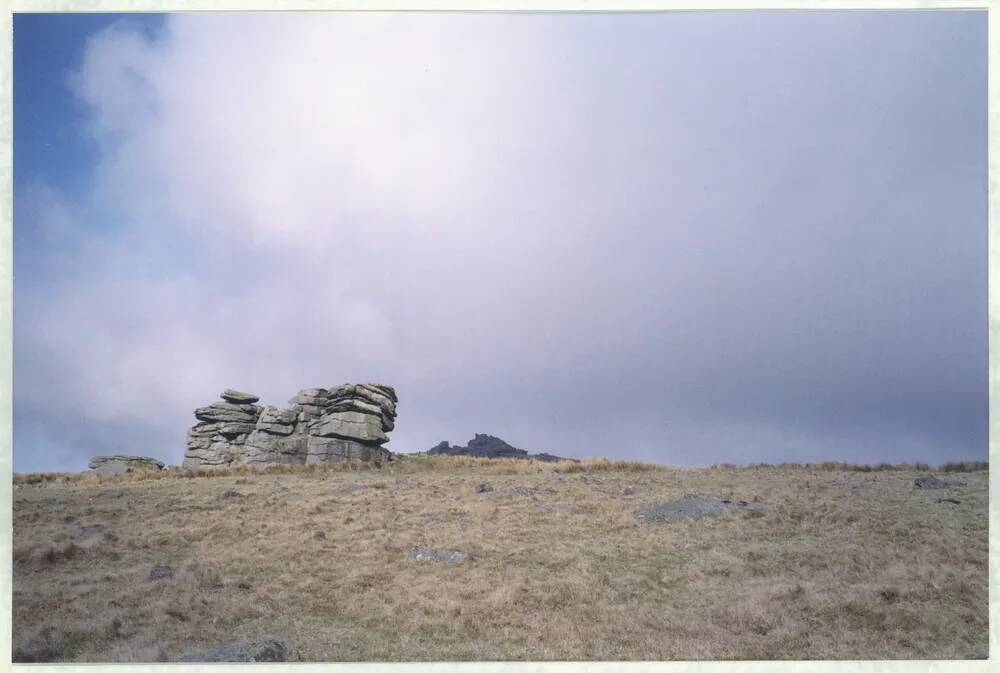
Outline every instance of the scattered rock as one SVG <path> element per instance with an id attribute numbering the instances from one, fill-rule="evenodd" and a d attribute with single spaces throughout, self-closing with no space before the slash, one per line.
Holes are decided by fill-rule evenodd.
<path id="1" fill-rule="evenodd" d="M 763 510 L 768 506 L 762 503 L 752 503 L 745 501 L 733 501 L 698 495 L 687 495 L 683 498 L 658 504 L 646 509 L 635 512 L 633 516 L 649 524 L 658 524 L 685 518 L 699 518 L 716 515 L 728 509 Z"/>
<path id="2" fill-rule="evenodd" d="M 413 559 L 422 561 L 426 561 L 449 564 L 461 562 L 467 556 L 462 552 L 453 550 L 441 549 L 435 549 L 424 546 L 416 546 L 409 551 L 408 556 Z"/>
<path id="3" fill-rule="evenodd" d="M 174 574 L 174 569 L 168 565 L 154 565 L 151 569 L 149 576 L 149 579 L 155 580 L 173 578 Z"/>
<path id="4" fill-rule="evenodd" d="M 523 497 L 530 496 L 536 493 L 536 489 L 530 487 L 520 486 L 515 486 L 513 487 L 504 487 L 497 489 L 490 489 L 488 497 L 505 495 L 506 496 Z"/>
<path id="5" fill-rule="evenodd" d="M 89 467 L 99 474 L 106 475 L 114 475 L 143 470 L 161 470 L 165 467 L 163 462 L 149 457 L 116 454 L 108 456 L 94 456 L 89 463 Z"/>
<path id="6" fill-rule="evenodd" d="M 447 512 L 437 512 L 420 515 L 419 519 L 421 523 L 443 523 L 447 521 L 452 521 L 462 519 L 468 515 L 464 512 L 455 510 Z"/>
<path id="7" fill-rule="evenodd" d="M 221 499 L 240 499 L 244 497 L 242 493 L 234 490 L 228 490 L 221 495 Z"/>
<path id="8" fill-rule="evenodd" d="M 492 491 L 494 490 L 493 486 L 487 483 L 479 483 L 481 484 L 476 484 L 475 489 L 475 493 L 482 493 Z"/>
<path id="9" fill-rule="evenodd" d="M 914 487 L 921 489 L 938 489 L 952 487 L 965 486 L 967 482 L 949 481 L 942 480 L 933 475 L 925 475 L 914 479 Z"/>
<path id="10" fill-rule="evenodd" d="M 273 637 L 267 637 L 259 640 L 247 640 L 239 641 L 202 652 L 181 657 L 180 662 L 302 662 L 301 653 L 288 639 Z"/>

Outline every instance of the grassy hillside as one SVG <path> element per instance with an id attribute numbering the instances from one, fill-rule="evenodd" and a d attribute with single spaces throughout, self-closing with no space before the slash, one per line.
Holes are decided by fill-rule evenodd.
<path id="1" fill-rule="evenodd" d="M 938 478 L 966 481 L 965 486 L 933 490 L 914 489 L 912 469 L 865 471 L 844 466 L 768 466 L 680 469 L 600 460 L 574 464 L 411 456 L 386 466 L 338 465 L 190 474 L 176 470 L 155 475 L 31 475 L 15 478 L 13 640 L 15 661 L 165 661 L 242 638 L 278 635 L 297 643 L 306 660 L 495 660 L 984 658 L 987 653 L 987 472 L 938 472 Z M 634 511 L 692 493 L 768 504 L 767 509 L 729 510 L 715 517 L 650 525 L 635 518 Z M 408 551 L 420 545 L 463 552 L 465 559 L 449 564 L 413 559 Z M 174 577 L 149 579 L 151 567 L 171 565 Z M 485 481 L 494 489 L 478 494 L 474 486 Z"/>

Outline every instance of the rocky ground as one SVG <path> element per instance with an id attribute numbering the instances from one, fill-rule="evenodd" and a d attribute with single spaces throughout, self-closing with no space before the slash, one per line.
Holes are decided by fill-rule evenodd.
<path id="1" fill-rule="evenodd" d="M 256 470 L 245 468 L 186 478 L 180 471 L 14 480 L 13 648 L 15 661 L 211 661 L 245 657 L 285 657 L 306 660 L 605 660 L 983 658 L 987 653 L 987 472 L 928 475 L 924 472 L 778 467 L 677 469 L 600 461 L 575 464 L 440 457 L 406 458 L 378 469 L 336 464 Z"/>

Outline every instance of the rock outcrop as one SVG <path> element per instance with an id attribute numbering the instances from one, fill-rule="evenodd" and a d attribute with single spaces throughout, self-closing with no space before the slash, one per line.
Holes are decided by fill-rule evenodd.
<path id="1" fill-rule="evenodd" d="M 116 454 L 108 456 L 94 456 L 89 463 L 89 467 L 99 474 L 108 475 L 113 475 L 142 470 L 161 470 L 165 467 L 163 462 L 149 457 Z"/>
<path id="2" fill-rule="evenodd" d="M 486 434 L 477 433 L 473 439 L 468 442 L 466 446 L 451 446 L 447 441 L 443 441 L 425 453 L 432 455 L 449 455 L 494 458 L 534 459 L 548 462 L 566 460 L 579 462 L 574 459 L 563 458 L 546 453 L 530 454 L 526 450 L 515 448 L 499 438 Z"/>
<path id="3" fill-rule="evenodd" d="M 227 389 L 221 396 L 222 400 L 194 411 L 199 423 L 189 430 L 183 467 L 208 467 L 235 464 L 300 464 L 356 459 L 366 460 L 391 459 L 391 453 L 381 445 L 388 441 L 387 432 L 393 430 L 398 400 L 394 388 L 380 384 L 343 384 L 334 388 L 311 388 L 302 390 L 290 400 L 288 408 L 258 405 L 258 396 Z"/>

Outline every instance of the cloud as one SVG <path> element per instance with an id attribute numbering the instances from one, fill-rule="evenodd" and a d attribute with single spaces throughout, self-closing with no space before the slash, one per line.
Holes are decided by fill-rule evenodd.
<path id="1" fill-rule="evenodd" d="M 77 202 L 44 186 L 17 194 L 16 467 L 80 468 L 89 454 L 113 448 L 179 461 L 192 410 L 232 385 L 279 404 L 301 387 L 380 379 L 400 389 L 400 416 L 391 446 L 410 451 L 484 430 L 532 450 L 642 458 L 685 464 L 727 460 L 944 458 L 985 454 L 985 56 L 984 21 L 972 15 L 670 15 L 268 14 L 172 14 L 158 35 L 121 23 L 94 35 L 71 82 L 100 152 L 88 196 Z"/>

